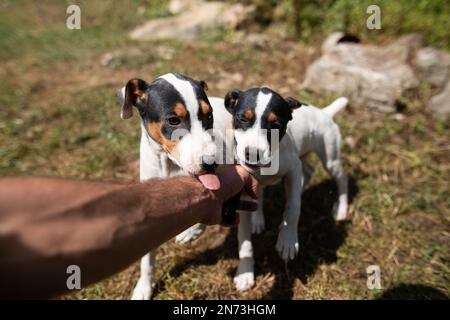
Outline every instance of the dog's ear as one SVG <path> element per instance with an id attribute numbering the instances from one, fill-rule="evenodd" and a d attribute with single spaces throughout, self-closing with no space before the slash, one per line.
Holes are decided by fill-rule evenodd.
<path id="1" fill-rule="evenodd" d="M 206 82 L 207 81 L 201 80 L 199 81 L 198 82 L 198 83 L 200 86 L 204 91 L 208 91 L 208 86 Z"/>
<path id="2" fill-rule="evenodd" d="M 299 101 L 291 97 L 289 97 L 285 99 L 288 105 L 292 112 L 295 109 L 297 109 L 303 105 L 307 105 L 306 104 Z"/>
<path id="3" fill-rule="evenodd" d="M 121 109 L 121 118 L 126 119 L 131 118 L 133 114 L 133 110 L 132 107 L 135 106 L 138 98 L 143 99 L 145 95 L 145 91 L 147 87 L 147 83 L 143 80 L 139 79 L 132 79 L 127 82 L 126 86 L 121 89 L 118 93 L 119 98 L 122 104 Z"/>
<path id="4" fill-rule="evenodd" d="M 241 93 L 241 91 L 237 89 L 233 89 L 227 93 L 224 99 L 225 106 L 228 112 L 232 114 L 234 113 L 234 110 L 238 100 L 239 96 Z"/>

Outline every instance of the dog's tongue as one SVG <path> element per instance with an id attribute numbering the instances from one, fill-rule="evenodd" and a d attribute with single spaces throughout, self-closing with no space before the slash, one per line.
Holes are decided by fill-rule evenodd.
<path id="1" fill-rule="evenodd" d="M 217 175 L 210 173 L 203 173 L 205 174 L 198 175 L 198 178 L 203 185 L 208 189 L 212 190 L 216 190 L 220 189 L 220 182 L 217 176 Z"/>

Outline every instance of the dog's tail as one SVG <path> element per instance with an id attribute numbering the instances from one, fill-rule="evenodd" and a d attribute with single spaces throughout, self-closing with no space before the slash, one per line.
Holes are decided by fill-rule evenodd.
<path id="1" fill-rule="evenodd" d="M 331 117 L 332 117 L 337 113 L 343 109 L 348 105 L 348 99 L 344 97 L 340 97 L 334 101 L 329 105 L 323 109 L 322 110 Z"/>

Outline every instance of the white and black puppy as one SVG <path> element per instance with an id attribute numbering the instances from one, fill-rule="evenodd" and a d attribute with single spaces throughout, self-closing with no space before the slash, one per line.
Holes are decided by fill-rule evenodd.
<path id="1" fill-rule="evenodd" d="M 310 178 L 314 168 L 306 160 L 306 156 L 312 152 L 317 154 L 328 173 L 337 181 L 339 198 L 334 210 L 336 220 L 346 220 L 347 208 L 347 177 L 343 170 L 340 158 L 340 148 L 341 134 L 332 116 L 347 105 L 348 99 L 341 97 L 324 109 L 303 104 L 292 98 L 284 98 L 270 88 L 254 88 L 244 92 L 237 90 L 229 91 L 224 100 L 212 99 L 213 108 L 217 109 L 223 103 L 232 116 L 237 160 L 257 177 L 260 186 L 257 212 L 241 214 L 238 232 L 239 255 L 240 261 L 234 281 L 236 288 L 241 291 L 247 290 L 254 285 L 254 259 L 250 233 L 260 233 L 265 227 L 263 212 L 263 188 L 283 180 L 286 193 L 286 205 L 276 245 L 276 249 L 284 260 L 293 259 L 299 252 L 298 233 L 298 226 L 301 204 L 301 193 Z M 270 165 L 276 157 L 279 167 L 275 174 L 264 175 L 261 168 Z M 271 141 L 275 130 L 278 135 L 278 139 Z"/>
<path id="2" fill-rule="evenodd" d="M 137 108 L 141 118 L 140 165 L 140 180 L 144 181 L 153 178 L 164 178 L 183 175 L 201 175 L 214 169 L 214 160 L 216 148 L 209 131 L 213 126 L 213 111 L 204 90 L 208 87 L 204 81 L 196 81 L 188 77 L 174 73 L 162 75 L 150 84 L 140 79 L 132 79 L 119 91 L 119 97 L 122 103 L 121 112 L 122 119 L 130 118 L 133 114 L 133 106 Z M 156 248 L 141 259 L 141 275 L 133 292 L 132 299 L 149 299 L 153 292 Z M 204 226 L 197 224 L 177 236 L 176 240 L 182 243 L 194 240 L 203 232 Z"/>

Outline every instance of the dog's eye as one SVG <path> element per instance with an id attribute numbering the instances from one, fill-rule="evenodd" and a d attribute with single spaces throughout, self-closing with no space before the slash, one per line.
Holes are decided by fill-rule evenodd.
<path id="1" fill-rule="evenodd" d="M 174 116 L 173 116 L 171 117 L 170 117 L 166 120 L 169 125 L 174 126 L 178 126 L 181 122 L 179 118 Z"/>
<path id="2" fill-rule="evenodd" d="M 250 121 L 242 114 L 238 116 L 238 118 L 241 122 L 246 123 L 247 123 Z"/>
<path id="3" fill-rule="evenodd" d="M 207 120 L 212 120 L 213 118 L 213 114 L 211 111 L 207 116 Z"/>

